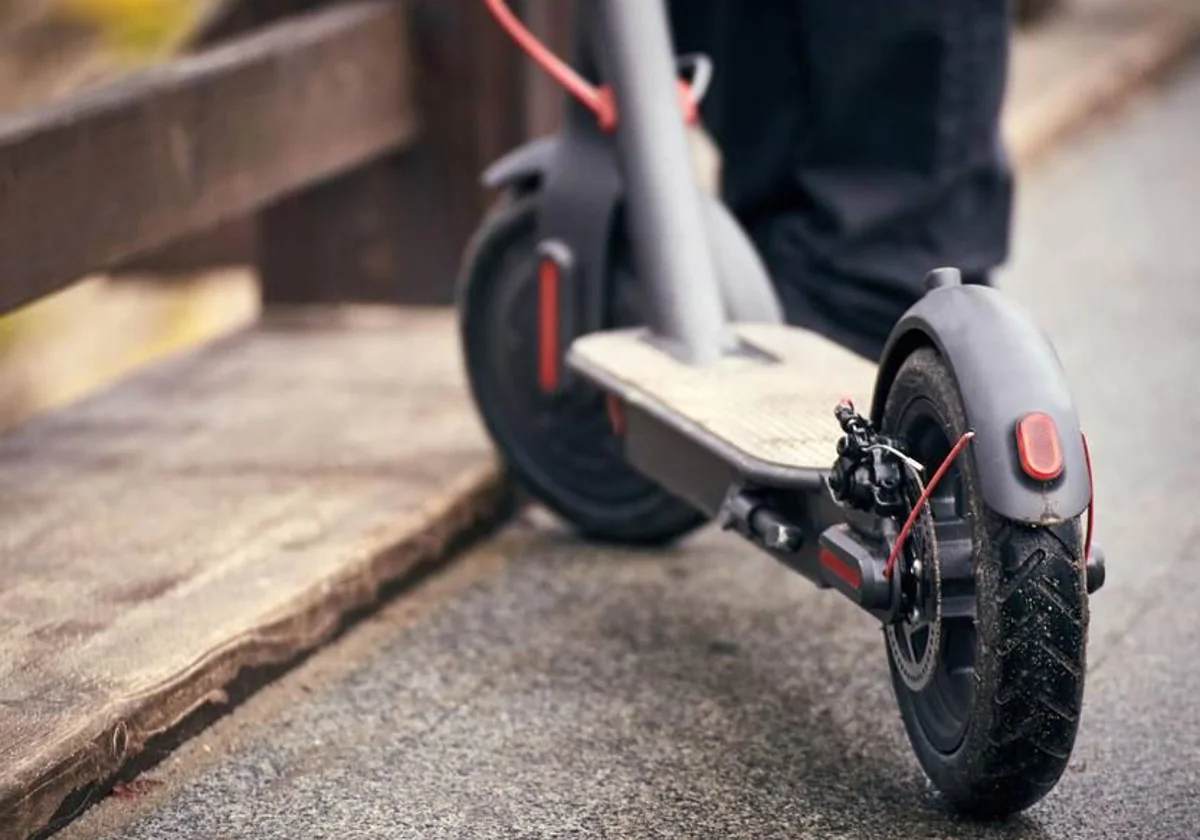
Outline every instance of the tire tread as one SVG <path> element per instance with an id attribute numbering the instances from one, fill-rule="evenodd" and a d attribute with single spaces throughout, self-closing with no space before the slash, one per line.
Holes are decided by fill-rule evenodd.
<path id="1" fill-rule="evenodd" d="M 1067 767 L 1081 718 L 1085 672 L 1088 607 L 1078 521 L 1068 529 L 1073 538 L 1064 538 L 1061 532 L 1007 520 L 989 510 L 975 497 L 969 507 L 975 536 L 977 619 L 975 698 L 965 739 L 955 754 L 943 755 L 924 743 L 902 700 L 901 708 L 909 734 L 924 769 L 954 809 L 977 816 L 1001 817 L 1029 808 L 1054 787 Z M 895 380 L 910 391 L 924 389 L 953 416 L 955 424 L 966 430 L 963 412 L 949 368 L 931 347 L 918 350 L 903 364 Z M 969 487 L 973 486 L 973 461 L 964 468 Z"/>

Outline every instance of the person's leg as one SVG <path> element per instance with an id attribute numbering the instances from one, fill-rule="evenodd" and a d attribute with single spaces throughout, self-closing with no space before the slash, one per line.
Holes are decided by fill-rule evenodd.
<path id="1" fill-rule="evenodd" d="M 701 51 L 710 54 L 715 64 L 714 78 L 702 107 L 704 122 L 722 148 L 724 160 L 724 198 L 745 222 L 746 213 L 755 214 L 792 191 L 789 186 L 792 164 L 808 124 L 803 58 L 798 25 L 799 0 L 677 0 L 671 3 L 673 35 L 679 52 Z"/>
<path id="2" fill-rule="evenodd" d="M 725 197 L 764 252 L 791 322 L 818 329 L 874 357 L 897 318 L 920 296 L 923 275 L 938 265 L 957 265 L 971 281 L 982 282 L 1007 255 L 1012 186 L 998 131 L 1006 76 L 1009 27 L 1007 4 L 989 0 L 683 0 L 674 7 L 681 46 L 708 49 L 717 63 L 717 80 L 704 116 L 725 154 Z"/>

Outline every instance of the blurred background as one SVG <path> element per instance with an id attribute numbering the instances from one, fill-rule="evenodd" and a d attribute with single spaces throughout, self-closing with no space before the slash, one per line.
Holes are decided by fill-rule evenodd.
<path id="1" fill-rule="evenodd" d="M 231 219 L 216 228 L 161 253 L 138 256 L 0 319 L 0 428 L 9 427 L 34 413 L 69 402 L 149 361 L 236 328 L 256 317 L 259 297 L 251 265 L 257 238 L 253 219 Z M 430 224 L 409 234 L 421 240 L 420 254 L 400 281 L 407 301 L 447 303 L 457 255 L 487 200 L 476 187 L 476 174 L 485 163 L 525 137 L 547 131 L 557 119 L 560 94 L 517 56 L 474 0 L 410 0 L 423 136 L 403 175 L 417 194 L 428 194 Z M 314 3 L 309 0 L 5 0 L 0 7 L 0 108 L 6 116 L 52 105 L 93 88 L 112 83 Z M 1122 14 L 1141 13 L 1156 0 L 1016 0 L 1014 9 L 1021 31 L 1011 96 L 1035 87 L 1059 65 L 1085 60 L 1104 27 L 1119 27 Z M 517 6 L 533 29 L 560 46 L 566 43 L 567 5 L 547 0 L 529 0 Z M 1038 33 L 1079 7 L 1092 8 L 1091 23 L 1040 44 Z"/>

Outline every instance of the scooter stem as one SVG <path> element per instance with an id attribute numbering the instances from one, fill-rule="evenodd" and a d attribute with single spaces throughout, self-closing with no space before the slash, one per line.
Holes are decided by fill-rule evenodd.
<path id="1" fill-rule="evenodd" d="M 684 120 L 681 115 L 671 35 L 663 3 L 644 0 L 600 0 L 596 4 L 597 42 L 605 73 L 611 84 L 617 105 L 617 148 L 627 195 L 627 226 L 639 279 L 650 296 L 653 328 L 669 349 L 691 364 L 708 364 L 720 358 L 726 337 L 724 308 L 701 203 L 701 191 L 694 174 Z"/>

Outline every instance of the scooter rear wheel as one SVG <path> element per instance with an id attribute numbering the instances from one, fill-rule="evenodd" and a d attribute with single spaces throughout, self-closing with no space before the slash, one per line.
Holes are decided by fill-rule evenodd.
<path id="1" fill-rule="evenodd" d="M 943 616 L 933 676 L 922 689 L 914 691 L 900 671 L 913 663 L 896 661 L 904 652 L 888 647 L 893 684 L 906 730 L 921 766 L 952 809 L 976 816 L 1000 817 L 1029 808 L 1053 788 L 1065 769 L 1075 741 L 1083 694 L 1088 603 L 1078 520 L 1050 530 L 1008 520 L 987 509 L 980 497 L 974 462 L 967 451 L 946 474 L 930 502 L 934 533 L 970 534 L 973 579 L 944 582 L 942 596 L 974 596 L 975 618 Z M 903 441 L 910 454 L 932 470 L 967 429 L 962 402 L 950 370 L 935 349 L 916 350 L 900 368 L 885 404 L 882 431 Z"/>
<path id="2" fill-rule="evenodd" d="M 660 544 L 681 537 L 706 522 L 704 516 L 633 469 L 623 457 L 611 427 L 603 393 L 578 379 L 563 394 L 544 394 L 538 383 L 537 192 L 504 196 L 483 223 L 469 247 L 460 282 L 460 329 L 470 387 L 484 423 L 515 478 L 535 497 L 571 523 L 585 538 L 633 544 Z M 642 323 L 636 285 L 630 272 L 618 268 L 609 287 L 609 327 L 632 327 Z"/>

